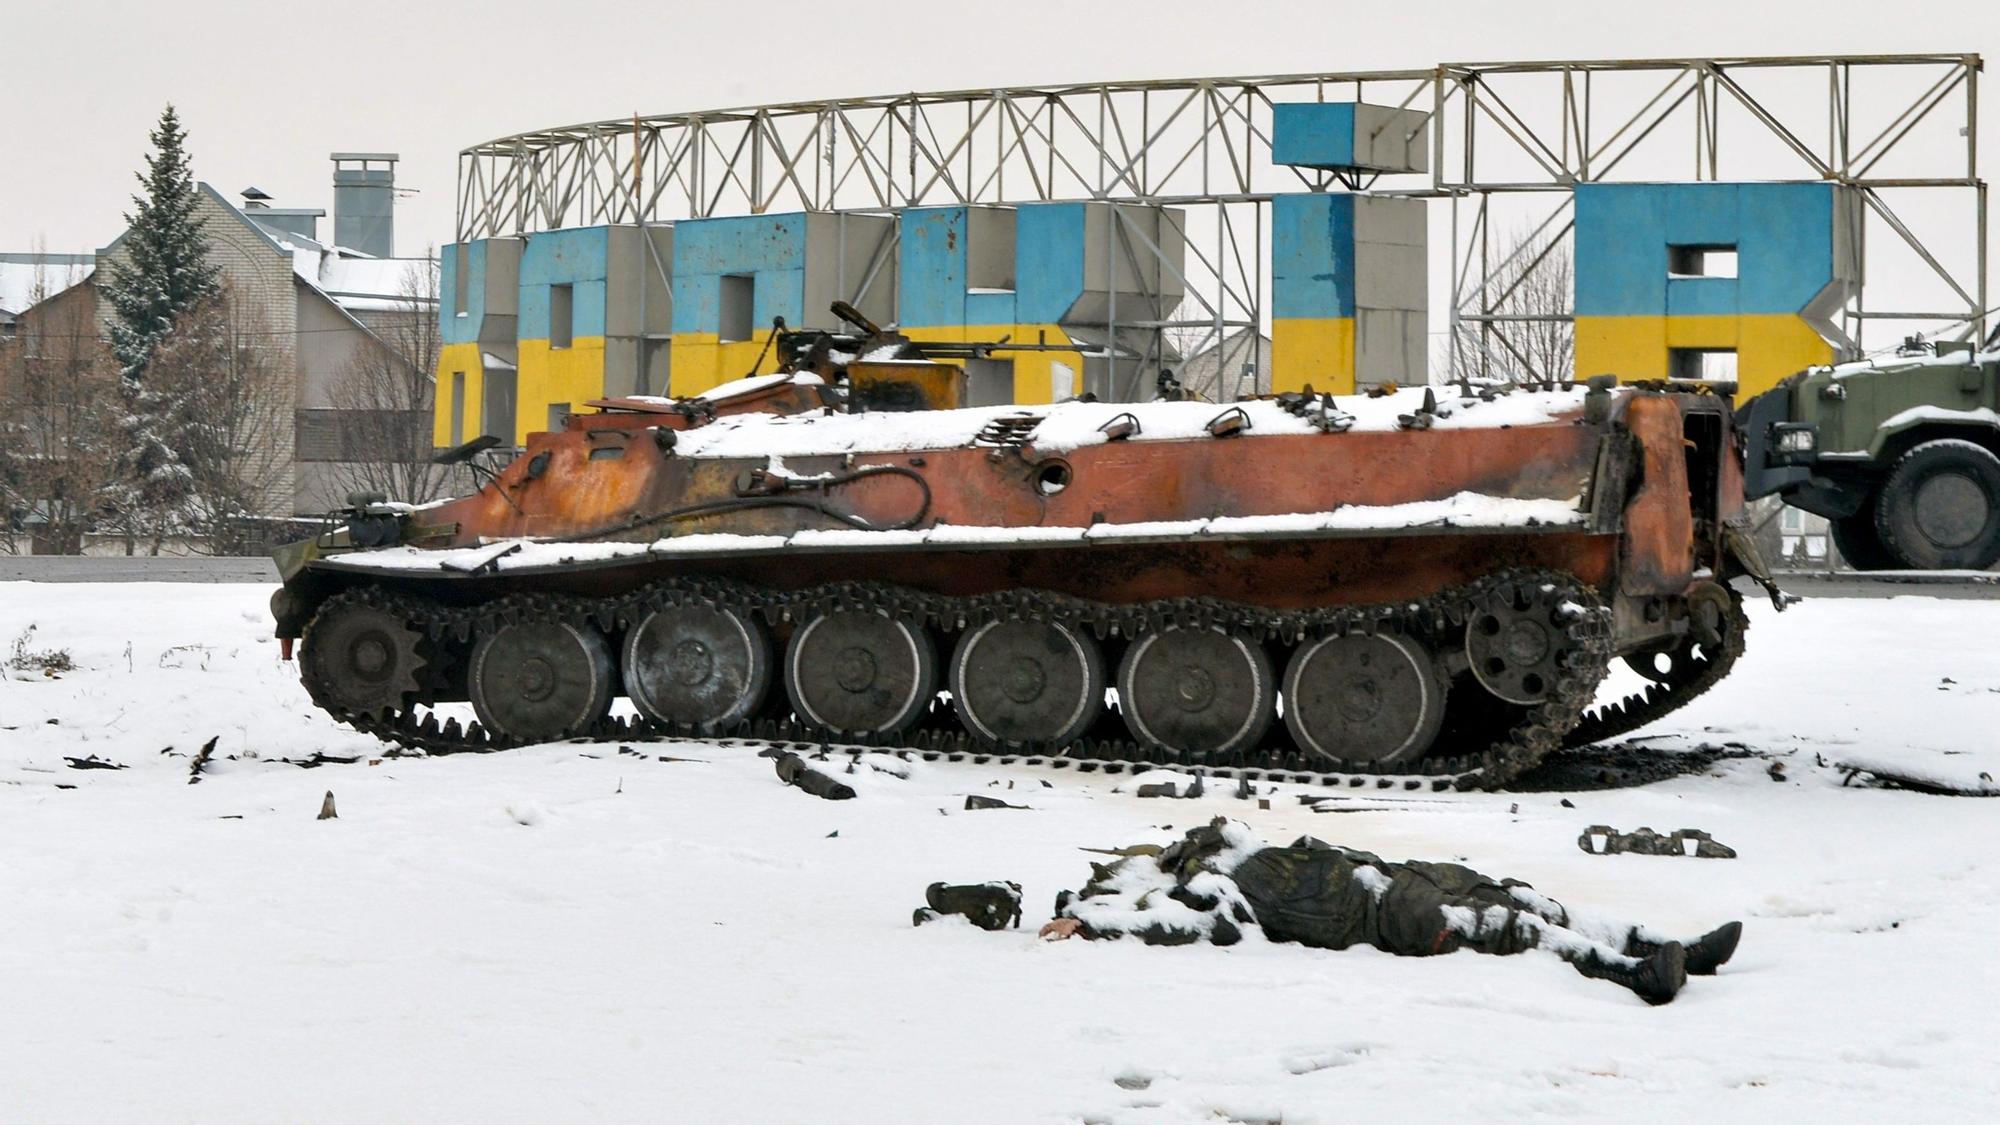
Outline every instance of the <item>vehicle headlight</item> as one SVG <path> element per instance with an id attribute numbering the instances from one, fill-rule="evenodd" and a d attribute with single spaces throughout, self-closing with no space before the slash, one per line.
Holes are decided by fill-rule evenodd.
<path id="1" fill-rule="evenodd" d="M 1810 423 L 1778 423 L 1771 427 L 1769 450 L 1769 462 L 1777 464 L 1795 464 L 1811 462 L 1816 456 L 1817 444 L 1817 425 Z"/>
<path id="2" fill-rule="evenodd" d="M 1810 429 L 1790 429 L 1781 431 L 1776 436 L 1776 448 L 1779 452 L 1796 454 L 1813 452 L 1816 447 L 1816 432 Z"/>

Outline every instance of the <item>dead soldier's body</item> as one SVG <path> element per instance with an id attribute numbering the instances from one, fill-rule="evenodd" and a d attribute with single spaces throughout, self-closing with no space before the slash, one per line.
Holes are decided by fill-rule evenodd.
<path id="1" fill-rule="evenodd" d="M 1680 943 L 1636 925 L 1584 919 L 1519 880 L 1491 878 L 1458 864 L 1413 861 L 1396 863 L 1306 837 L 1287 847 L 1266 847 L 1246 826 L 1219 818 L 1156 854 L 1139 854 L 1096 868 L 1083 890 L 1058 896 L 1056 917 L 1040 930 L 1046 939 L 1135 937 L 1150 944 L 1236 943 L 1244 926 L 1258 926 L 1269 940 L 1337 950 L 1362 943 L 1397 955 L 1426 956 L 1465 950 L 1505 955 L 1537 948 L 1561 957 L 1585 976 L 1617 983 L 1654 1005 L 1673 1000 L 1689 974 L 1710 975 L 1734 953 L 1742 925 L 1732 921 L 1693 941 Z"/>

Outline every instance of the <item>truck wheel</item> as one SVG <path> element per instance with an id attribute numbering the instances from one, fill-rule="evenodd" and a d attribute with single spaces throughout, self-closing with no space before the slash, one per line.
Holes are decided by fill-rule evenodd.
<path id="1" fill-rule="evenodd" d="M 1884 547 L 1876 528 L 1876 512 L 1872 500 L 1852 516 L 1829 520 L 1829 529 L 1834 546 L 1849 567 L 1857 571 L 1875 571 L 1891 569 L 1900 564 Z"/>
<path id="2" fill-rule="evenodd" d="M 2000 457 L 1970 441 L 1947 439 L 1922 443 L 1903 455 L 1893 466 L 1876 500 L 1876 528 L 1884 549 L 1897 563 L 1915 569 L 1984 569 L 2000 559 Z"/>

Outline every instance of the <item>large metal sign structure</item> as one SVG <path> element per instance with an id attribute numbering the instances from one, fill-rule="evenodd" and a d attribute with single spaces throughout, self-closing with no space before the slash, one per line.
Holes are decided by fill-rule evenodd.
<path id="1" fill-rule="evenodd" d="M 1804 319 L 1827 347 L 1771 351 L 1764 363 L 1855 354 L 1917 330 L 1983 335 L 1988 304 L 1986 190 L 1977 173 L 1977 54 L 1448 63 L 1430 69 L 1088 84 L 877 96 L 614 120 L 517 134 L 463 150 L 458 173 L 458 237 L 465 243 L 591 226 L 659 226 L 689 219 L 799 214 L 890 215 L 915 209 L 1073 203 L 1114 205 L 1089 228 L 1091 266 L 1115 279 L 1080 347 L 1108 360 L 1112 394 L 1137 395 L 1158 366 L 1211 348 L 1235 332 L 1270 332 L 1289 315 L 1274 305 L 1274 201 L 1315 192 L 1429 200 L 1430 245 L 1450 247 L 1444 318 L 1427 331 L 1431 372 L 1561 377 L 1610 353 L 1639 375 L 1652 360 L 1625 362 L 1616 349 L 1649 346 L 1674 362 L 1737 349 L 1735 335 L 1760 333 L 1755 317 Z M 1402 140 L 1422 146 L 1401 162 L 1274 160 L 1283 106 L 1348 104 L 1396 110 Z M 1663 240 L 1656 257 L 1605 267 L 1607 239 L 1592 222 L 1656 221 Z M 1778 283 L 1750 276 L 1755 263 L 1803 254 L 1818 261 L 1802 306 Z M 840 278 L 849 296 L 880 279 L 903 231 L 870 231 L 875 247 Z M 1216 372 L 1216 397 L 1271 389 L 1269 363 L 1252 347 L 1236 371 Z M 1827 230 L 1768 236 L 1769 215 L 1824 209 Z M 1536 346 L 1536 329 L 1574 324 L 1577 356 Z M 1760 201 L 1719 188 L 1777 182 L 1803 190 Z M 667 254 L 648 241 L 664 301 L 678 299 Z M 1576 277 L 1552 298 L 1544 277 L 1574 260 Z M 1745 274 L 1705 269 L 1703 253 Z M 1154 300 L 1133 299 L 1134 285 L 1155 287 Z M 1590 197 L 1596 185 L 1634 189 Z M 1634 287 L 1660 263 L 1658 283 Z"/>

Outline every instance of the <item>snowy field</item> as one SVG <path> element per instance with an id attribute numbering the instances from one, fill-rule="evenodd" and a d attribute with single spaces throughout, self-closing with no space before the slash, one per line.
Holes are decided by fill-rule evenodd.
<path id="1" fill-rule="evenodd" d="M 1843 785 L 1836 762 L 1865 760 L 1969 780 L 2000 768 L 2000 601 L 1811 600 L 1780 617 L 1755 605 L 1749 653 L 1730 681 L 1651 732 L 1667 747 L 1737 740 L 1757 755 L 1639 789 L 1562 794 L 1366 796 L 1342 814 L 1312 813 L 1284 786 L 1264 810 L 1226 794 L 1175 802 L 1114 793 L 1120 779 L 1046 769 L 915 763 L 906 779 L 866 770 L 851 777 L 860 799 L 830 804 L 784 786 L 751 750 L 704 745 L 552 746 L 480 757 L 380 759 L 381 745 L 323 720 L 269 641 L 265 586 L 0 584 L 0 660 L 32 624 L 24 649 L 68 648 L 77 671 L 0 683 L 0 1121 L 1342 1122 L 1379 1110 L 1398 1120 L 1577 1118 L 1633 1121 L 1990 1120 L 1999 1090 L 2000 803 Z M 1398 959 L 1370 950 L 1331 953 L 1252 941 L 1227 949 L 1035 940 L 1057 890 L 1081 886 L 1093 848 L 1161 841 L 1221 813 L 1280 843 L 1303 832 L 1391 857 L 1457 858 L 1585 907 L 1693 935 L 1731 917 L 1747 923 L 1737 959 L 1658 1010 L 1545 956 Z M 908 919 L 931 880 L 1022 882 L 1029 911 L 1022 930 L 988 934 L 956 920 L 913 930 Z M 1742 854 L 1736 861 L 1583 854 L 1575 837 L 1595 825 L 1705 828 Z M 1029 810 L 962 811 L 971 793 L 1000 796 Z M 189 786 L 190 754 L 213 736 L 215 761 Z M 279 761 L 318 753 L 364 760 L 309 769 Z M 79 771 L 64 760 L 94 756 L 129 768 Z M 314 819 L 330 789 L 340 817 Z"/>

